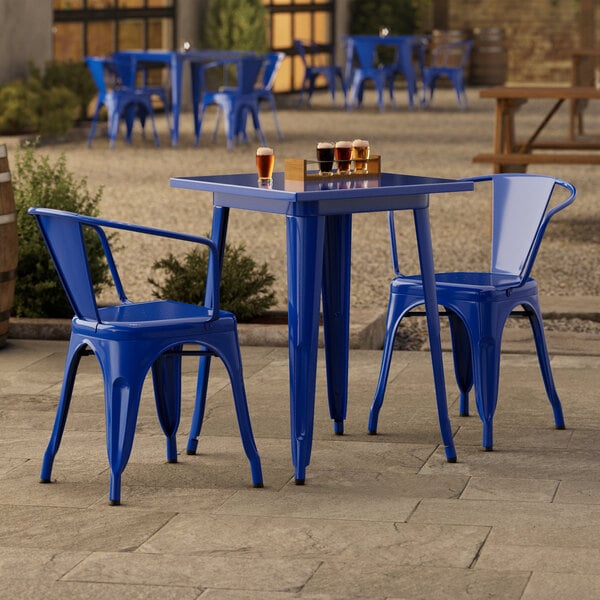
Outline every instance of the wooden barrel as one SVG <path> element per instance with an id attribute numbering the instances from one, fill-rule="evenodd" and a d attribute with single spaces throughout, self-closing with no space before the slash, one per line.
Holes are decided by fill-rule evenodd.
<path id="1" fill-rule="evenodd" d="M 473 48 L 471 60 L 471 76 L 470 83 L 474 85 L 489 86 L 504 84 L 507 78 L 507 71 L 508 63 L 506 42 L 503 28 L 497 27 L 489 28 L 475 28 L 473 31 Z"/>
<path id="2" fill-rule="evenodd" d="M 6 145 L 0 145 L 0 348 L 5 347 L 8 334 L 9 319 L 13 303 L 16 279 L 16 273 L 18 258 L 17 232 L 16 213 Z"/>

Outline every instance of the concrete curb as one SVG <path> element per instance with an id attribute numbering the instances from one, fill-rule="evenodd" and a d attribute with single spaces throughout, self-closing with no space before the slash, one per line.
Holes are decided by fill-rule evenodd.
<path id="1" fill-rule="evenodd" d="M 377 310 L 353 309 L 351 314 L 350 349 L 382 349 L 385 332 L 385 308 Z M 540 299 L 545 319 L 579 319 L 600 322 L 600 297 L 592 296 L 581 297 L 553 296 L 545 296 Z M 30 319 L 10 318 L 8 338 L 23 339 L 68 340 L 70 333 L 70 319 Z M 260 346 L 285 347 L 288 343 L 287 325 L 279 320 L 275 323 L 242 323 L 238 325 L 240 344 L 244 346 Z M 582 354 L 600 355 L 600 335 L 567 331 L 556 331 L 548 330 L 547 335 L 549 348 L 553 353 Z M 507 328 L 503 338 L 503 350 L 507 352 L 527 353 L 535 351 L 529 329 Z M 319 334 L 319 345 L 323 347 L 323 330 L 321 326 Z M 444 344 L 446 350 L 451 349 Z"/>

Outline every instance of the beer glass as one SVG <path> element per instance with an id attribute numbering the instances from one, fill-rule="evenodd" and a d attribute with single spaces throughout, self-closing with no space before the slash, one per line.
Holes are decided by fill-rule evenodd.
<path id="1" fill-rule="evenodd" d="M 352 142 L 348 141 L 339 141 L 335 143 L 334 152 L 334 157 L 337 162 L 339 174 L 347 174 L 350 172 L 352 152 Z"/>
<path id="2" fill-rule="evenodd" d="M 258 183 L 272 183 L 272 176 L 274 165 L 275 156 L 272 148 L 266 147 L 259 147 L 256 152 L 256 163 L 258 175 Z"/>
<path id="3" fill-rule="evenodd" d="M 357 173 L 368 173 L 368 162 L 364 159 L 368 159 L 370 155 L 370 149 L 369 142 L 366 140 L 357 139 L 352 142 L 352 158 L 354 161 L 354 171 Z"/>
<path id="4" fill-rule="evenodd" d="M 319 164 L 319 175 L 332 175 L 334 156 L 334 144 L 329 142 L 318 142 L 316 151 Z"/>

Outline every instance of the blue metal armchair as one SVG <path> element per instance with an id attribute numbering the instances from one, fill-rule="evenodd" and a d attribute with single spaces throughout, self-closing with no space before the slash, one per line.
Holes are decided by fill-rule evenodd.
<path id="1" fill-rule="evenodd" d="M 459 108 L 467 108 L 467 99 L 464 82 L 465 74 L 473 43 L 472 39 L 437 46 L 433 49 L 431 57 L 431 64 L 422 68 L 423 86 L 423 104 L 430 106 L 433 97 L 437 80 L 441 77 L 449 78 L 456 93 Z"/>
<path id="2" fill-rule="evenodd" d="M 349 87 L 349 107 L 358 107 L 362 105 L 364 86 L 367 81 L 372 81 L 377 92 L 378 100 L 378 106 L 381 111 L 385 109 L 383 98 L 384 88 L 388 89 L 391 102 L 394 103 L 394 83 L 397 67 L 391 64 L 383 65 L 376 64 L 378 44 L 378 39 L 368 36 L 363 39 L 359 37 L 348 41 L 348 54 L 356 57 L 358 64 L 353 70 Z"/>
<path id="3" fill-rule="evenodd" d="M 509 316 L 519 314 L 528 318 L 533 332 L 540 367 L 547 395 L 553 410 L 556 429 L 565 428 L 562 408 L 553 381 L 539 303 L 537 283 L 530 275 L 544 233 L 551 218 L 575 200 L 576 191 L 572 184 L 546 176 L 523 174 L 500 174 L 470 178 L 471 182 L 492 182 L 492 229 L 491 268 L 489 272 L 449 272 L 436 274 L 437 302 L 446 309 L 449 319 L 456 380 L 460 391 L 460 415 L 468 415 L 468 394 L 474 383 L 477 409 L 483 424 L 483 445 L 486 450 L 493 449 L 493 419 L 497 403 L 502 333 Z M 406 276 L 400 272 L 396 248 L 394 215 L 390 212 L 389 219 L 393 265 L 396 276 L 391 283 L 384 348 L 378 384 L 371 409 L 368 428 L 371 433 L 376 433 L 379 414 L 384 398 L 396 331 L 403 317 L 416 307 L 424 303 L 421 276 Z M 550 207 L 551 200 L 556 188 L 564 188 L 569 197 Z M 521 305 L 522 311 L 513 311 Z"/>
<path id="4" fill-rule="evenodd" d="M 325 77 L 334 105 L 336 101 L 336 79 L 340 80 L 342 92 L 344 97 L 344 107 L 346 104 L 346 87 L 341 67 L 334 65 L 309 65 L 307 57 L 307 49 L 311 47 L 315 48 L 314 44 L 309 45 L 297 39 L 292 42 L 303 64 L 304 68 L 304 74 L 300 97 L 298 101 L 298 106 L 302 105 L 304 98 L 304 92 L 308 93 L 306 103 L 308 106 L 314 92 L 316 79 L 322 76 Z"/>
<path id="5" fill-rule="evenodd" d="M 126 141 L 130 142 L 135 115 L 139 117 L 143 128 L 145 123 L 146 114 L 150 117 L 156 146 L 160 145 L 155 123 L 150 90 L 138 89 L 125 84 L 123 74 L 123 65 L 119 64 L 119 60 L 100 57 L 86 57 L 86 63 L 98 91 L 96 106 L 94 111 L 90 133 L 88 139 L 88 146 L 91 146 L 95 133 L 101 107 L 106 105 L 107 113 L 109 145 L 113 149 L 118 135 L 120 120 L 125 118 L 126 124 Z"/>
<path id="6" fill-rule="evenodd" d="M 132 448 L 142 387 L 148 371 L 152 370 L 156 407 L 160 424 L 167 439 L 167 461 L 177 462 L 176 435 L 180 417 L 181 395 L 181 355 L 186 354 L 214 354 L 223 360 L 230 377 L 238 423 L 244 449 L 250 463 L 254 487 L 262 487 L 262 474 L 260 460 L 255 444 L 247 406 L 235 316 L 219 309 L 219 260 L 217 247 L 210 239 L 158 229 L 111 221 L 46 208 L 32 208 L 28 211 L 37 221 L 75 315 L 73 319 L 62 387 L 54 427 L 43 461 L 40 478 L 42 482 L 50 482 L 53 463 L 63 435 L 79 362 L 82 356 L 91 351 L 97 358 L 103 375 L 104 383 L 108 460 L 110 467 L 110 504 L 119 504 L 121 496 L 121 476 L 127 464 Z M 115 229 L 203 244 L 210 250 L 212 266 L 207 283 L 207 302 L 201 306 L 166 300 L 135 303 L 127 298 L 113 258 L 106 229 Z M 102 245 L 119 299 L 116 305 L 101 307 L 97 304 L 87 258 L 84 231 L 90 229 L 96 233 Z M 199 351 L 185 351 L 184 344 L 199 345 Z"/>
<path id="7" fill-rule="evenodd" d="M 252 117 L 255 131 L 260 140 L 262 145 L 266 145 L 266 140 L 260 124 L 259 113 L 259 98 L 256 87 L 263 64 L 263 58 L 259 56 L 246 56 L 236 61 L 237 87 L 225 87 L 217 91 L 205 91 L 200 101 L 201 109 L 195 123 L 196 145 L 200 142 L 202 120 L 208 107 L 215 104 L 223 112 L 225 120 L 225 128 L 228 149 L 232 149 L 234 139 L 246 138 L 246 119 L 249 112 Z M 215 62 L 203 66 L 197 74 L 201 90 L 206 88 L 204 81 L 206 69 L 223 65 L 223 62 Z M 217 131 L 212 134 L 215 142 Z"/>

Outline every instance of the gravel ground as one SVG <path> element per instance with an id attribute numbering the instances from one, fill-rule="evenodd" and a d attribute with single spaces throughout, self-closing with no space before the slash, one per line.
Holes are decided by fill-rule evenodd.
<path id="1" fill-rule="evenodd" d="M 276 170 L 282 170 L 284 157 L 313 158 L 316 141 L 361 138 L 370 139 L 372 151 L 382 155 L 382 170 L 440 177 L 456 178 L 489 173 L 491 167 L 470 162 L 475 153 L 491 150 L 494 109 L 493 101 L 479 99 L 477 89 L 470 89 L 468 110 L 458 111 L 451 90 L 440 90 L 430 110 L 408 110 L 404 90 L 397 90 L 398 108 L 379 113 L 373 96 L 367 93 L 363 109 L 350 111 L 332 107 L 327 94 L 317 94 L 310 109 L 296 110 L 294 98 L 283 98 L 278 115 L 285 140 L 277 142 L 271 114 L 265 109 L 262 115 L 263 129 L 276 154 Z M 191 112 L 181 115 L 181 136 L 178 148 L 170 147 L 164 115 L 156 116 L 162 146 L 155 149 L 150 134 L 145 141 L 136 126 L 131 147 L 119 140 L 114 150 L 109 150 L 106 138 L 98 137 L 90 150 L 83 136 L 75 142 L 44 146 L 42 151 L 53 159 L 65 152 L 69 170 L 86 179 L 91 190 L 103 187 L 102 217 L 203 234 L 210 232 L 211 194 L 169 188 L 169 177 L 254 171 L 255 141 L 227 152 L 222 129 L 216 144 L 211 141 L 215 112 L 206 115 L 200 147 L 194 147 Z M 600 295 L 599 243 L 600 239 L 600 170 L 593 166 L 541 165 L 536 171 L 571 181 L 578 189 L 577 202 L 557 216 L 549 226 L 534 269 L 542 295 Z M 489 216 L 485 193 L 434 195 L 430 206 L 436 269 L 485 269 L 488 261 Z M 385 214 L 358 215 L 353 219 L 352 308 L 385 307 L 391 271 Z M 267 262 L 276 279 L 275 286 L 279 309 L 286 306 L 285 227 L 281 216 L 235 210 L 230 217 L 229 242 L 244 244 L 248 253 L 259 263 Z M 156 275 L 150 266 L 171 251 L 178 253 L 188 250 L 171 242 L 139 241 L 123 233 L 118 257 L 130 297 L 137 300 L 152 295 L 147 279 Z M 410 218 L 400 218 L 400 248 L 404 273 L 417 271 L 414 235 Z M 518 116 L 519 129 L 524 132 L 533 131 L 550 104 L 544 102 L 524 106 Z M 549 127 L 549 134 L 567 135 L 568 111 L 563 107 Z M 586 130 L 600 134 L 600 104 L 588 106 Z M 4 140 L 14 152 L 18 139 L 10 138 Z"/>

